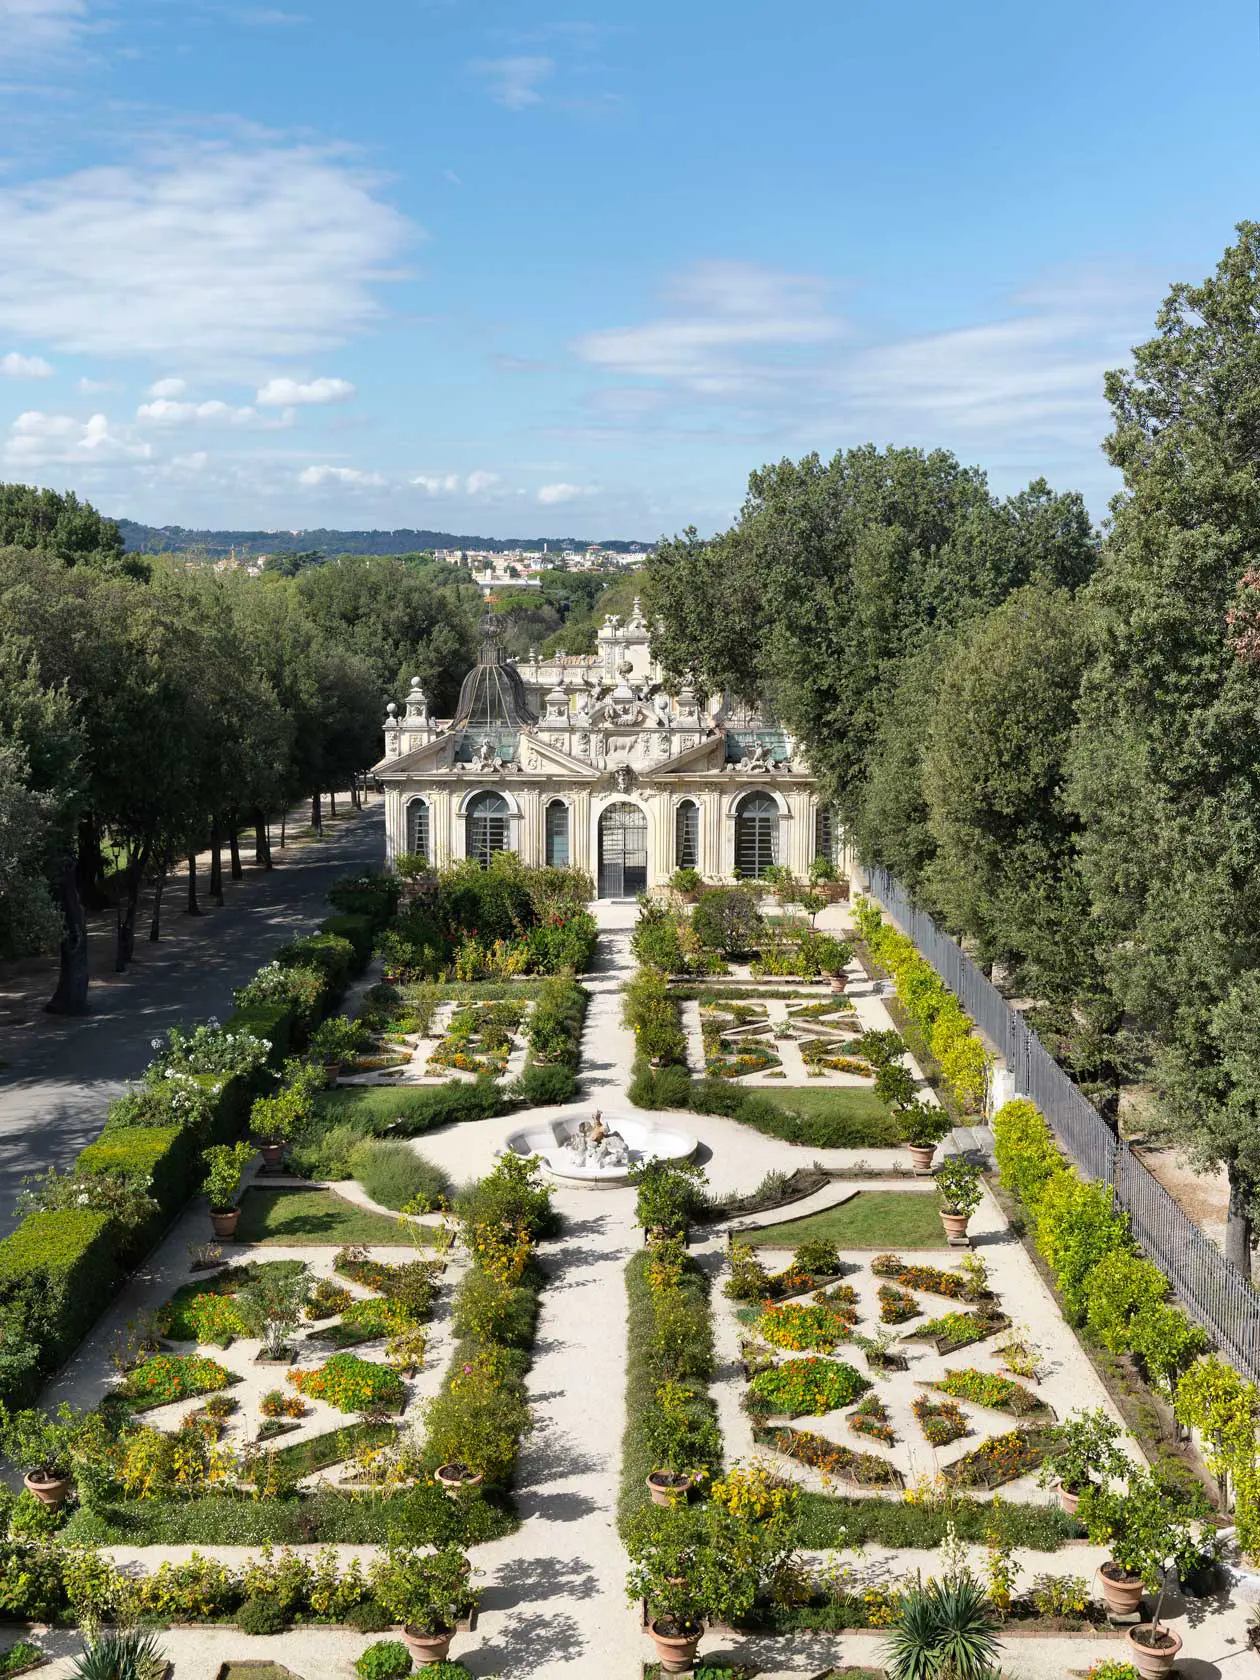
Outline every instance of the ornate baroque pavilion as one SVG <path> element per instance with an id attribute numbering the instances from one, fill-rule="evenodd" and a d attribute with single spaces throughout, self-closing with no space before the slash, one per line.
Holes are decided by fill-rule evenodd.
<path id="1" fill-rule="evenodd" d="M 488 619 L 477 664 L 464 680 L 454 720 L 433 720 L 417 678 L 401 715 L 391 703 L 385 726 L 385 756 L 374 772 L 385 789 L 388 858 L 403 852 L 421 853 L 435 865 L 512 848 L 528 863 L 581 866 L 596 879 L 599 897 L 627 897 L 664 882 L 680 865 L 693 867 L 710 880 L 758 876 L 776 862 L 803 876 L 818 854 L 834 857 L 835 835 L 796 745 L 781 727 L 722 703 L 707 709 L 688 686 L 669 696 L 651 652 L 649 629 L 636 605 L 629 620 L 608 616 L 598 636 L 598 653 L 514 663 L 505 658 Z"/>

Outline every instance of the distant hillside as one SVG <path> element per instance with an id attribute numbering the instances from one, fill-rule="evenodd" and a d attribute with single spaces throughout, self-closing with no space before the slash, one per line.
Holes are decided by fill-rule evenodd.
<path id="1" fill-rule="evenodd" d="M 120 518 L 117 523 L 128 551 L 148 553 L 198 551 L 210 557 L 227 554 L 234 548 L 239 558 L 260 554 L 325 552 L 329 554 L 354 553 L 377 555 L 407 554 L 434 549 L 468 549 L 501 552 L 540 548 L 544 542 L 550 551 L 587 548 L 593 539 L 569 537 L 498 539 L 428 530 L 352 531 L 319 528 L 296 532 L 197 530 L 177 526 L 153 527 Z M 651 548 L 652 544 L 621 539 L 601 540 L 598 546 L 616 553 Z"/>

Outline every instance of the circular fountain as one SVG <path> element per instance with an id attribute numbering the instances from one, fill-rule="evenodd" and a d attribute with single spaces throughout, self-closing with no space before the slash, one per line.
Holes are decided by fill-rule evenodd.
<path id="1" fill-rule="evenodd" d="M 541 1157 L 547 1170 L 556 1177 L 593 1186 L 612 1186 L 626 1183 L 631 1166 L 646 1160 L 687 1160 L 696 1152 L 697 1140 L 691 1135 L 676 1129 L 652 1126 L 630 1116 L 606 1121 L 598 1110 L 592 1118 L 583 1120 L 558 1119 L 520 1128 L 507 1135 L 504 1151 L 523 1157 L 534 1155 Z"/>

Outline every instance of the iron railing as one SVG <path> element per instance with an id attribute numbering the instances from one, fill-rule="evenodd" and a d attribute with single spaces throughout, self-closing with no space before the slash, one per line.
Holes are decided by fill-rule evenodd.
<path id="1" fill-rule="evenodd" d="M 897 880 L 879 867 L 866 871 L 868 894 L 905 933 L 954 994 L 1011 1073 L 1015 1092 L 1032 1100 L 1045 1117 L 1065 1153 L 1085 1177 L 1111 1185 L 1118 1205 L 1127 1212 L 1135 1240 L 1168 1278 L 1187 1311 L 1213 1335 L 1223 1353 L 1251 1380 L 1260 1380 L 1260 1296 L 1201 1231 L 1128 1146 L 1117 1135 L 1040 1042 L 1035 1032 L 952 938 L 939 929 L 930 915 L 915 906 Z"/>

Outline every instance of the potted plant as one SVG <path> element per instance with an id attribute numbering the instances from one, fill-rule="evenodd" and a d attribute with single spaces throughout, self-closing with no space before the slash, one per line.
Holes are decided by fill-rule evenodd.
<path id="1" fill-rule="evenodd" d="M 43 1505 L 55 1509 L 63 1505 L 69 1493 L 75 1457 L 83 1427 L 83 1419 L 63 1402 L 54 1416 L 37 1408 L 24 1410 L 12 1415 L 5 1414 L 0 1425 L 0 1443 L 6 1456 L 19 1466 L 27 1466 L 23 1486 Z"/>
<path id="2" fill-rule="evenodd" d="M 682 1506 L 670 1512 L 653 1511 L 635 1524 L 626 1540 L 632 1566 L 627 1578 L 628 1596 L 647 1605 L 648 1627 L 663 1673 L 686 1673 L 692 1668 L 706 1620 L 736 1621 L 751 1610 L 763 1572 L 767 1573 L 777 1554 L 773 1538 L 766 1544 L 770 1524 L 760 1528 L 711 1501 L 694 1511 Z"/>
<path id="3" fill-rule="evenodd" d="M 694 902 L 703 888 L 703 879 L 698 870 L 691 867 L 678 867 L 671 876 L 668 885 L 686 902 Z"/>
<path id="4" fill-rule="evenodd" d="M 685 1500 L 695 1481 L 695 1442 L 686 1406 L 694 1394 L 682 1384 L 671 1381 L 661 1384 L 656 1391 L 656 1403 L 643 1418 L 643 1439 L 654 1467 L 645 1480 L 653 1504 L 663 1507 L 672 1507 Z"/>
<path id="5" fill-rule="evenodd" d="M 812 950 L 821 972 L 829 977 L 833 995 L 843 995 L 848 985 L 847 965 L 854 955 L 852 945 L 824 933 L 813 936 Z"/>
<path id="6" fill-rule="evenodd" d="M 1175 1496 L 1149 1472 L 1132 1467 L 1124 1491 L 1092 1484 L 1081 1495 L 1078 1513 L 1092 1544 L 1109 1546 L 1111 1556 L 1100 1568 L 1104 1600 L 1111 1614 L 1127 1617 L 1138 1610 L 1144 1590 L 1157 1594 L 1151 1624 L 1128 1628 L 1126 1636 L 1130 1657 L 1143 1680 L 1157 1680 L 1171 1673 L 1183 1639 L 1160 1622 L 1169 1563 L 1198 1539 L 1193 1524 L 1207 1513 L 1206 1499 Z"/>
<path id="7" fill-rule="evenodd" d="M 310 1037 L 309 1048 L 322 1063 L 328 1085 L 334 1085 L 345 1062 L 354 1057 L 364 1045 L 364 1029 L 360 1024 L 342 1016 L 332 1016 L 320 1023 Z"/>
<path id="8" fill-rule="evenodd" d="M 980 1168 L 960 1154 L 946 1157 L 936 1176 L 936 1183 L 940 1206 L 940 1216 L 947 1235 L 951 1241 L 966 1239 L 968 1221 L 981 1203 Z"/>
<path id="9" fill-rule="evenodd" d="M 472 1570 L 468 1558 L 453 1544 L 424 1553 L 414 1547 L 391 1545 L 377 1558 L 371 1569 L 371 1583 L 376 1599 L 401 1627 L 402 1637 L 420 1664 L 443 1661 L 447 1657 L 457 1624 L 475 1608 L 478 1595 L 471 1585 Z"/>
<path id="10" fill-rule="evenodd" d="M 940 1107 L 917 1099 L 897 1109 L 896 1113 L 901 1123 L 916 1175 L 925 1176 L 930 1174 L 937 1144 L 952 1130 L 949 1118 Z"/>
<path id="11" fill-rule="evenodd" d="M 232 1145 L 215 1145 L 203 1151 L 201 1157 L 206 1169 L 204 1186 L 208 1199 L 215 1236 L 222 1241 L 234 1238 L 240 1215 L 239 1201 L 244 1173 L 253 1155 L 252 1145 L 242 1142 Z"/>
<path id="12" fill-rule="evenodd" d="M 1185 1547 L 1176 1553 L 1175 1558 L 1179 1582 L 1186 1597 L 1200 1598 L 1211 1596 L 1219 1582 L 1219 1543 L 1214 1533 L 1196 1535 L 1190 1536 Z"/>
<path id="13" fill-rule="evenodd" d="M 250 1115 L 251 1129 L 260 1146 L 266 1171 L 276 1171 L 280 1167 L 285 1150 L 309 1115 L 310 1107 L 306 1092 L 299 1086 L 288 1086 L 270 1097 L 261 1097 L 253 1103 Z"/>
<path id="14" fill-rule="evenodd" d="M 1055 1488 L 1060 1506 L 1068 1516 L 1076 1517 L 1080 1496 L 1094 1484 L 1096 1476 L 1105 1482 L 1112 1477 L 1122 1478 L 1128 1474 L 1130 1462 L 1119 1446 L 1121 1427 L 1100 1408 L 1074 1414 L 1050 1428 L 1039 1477 L 1040 1486 Z"/>

